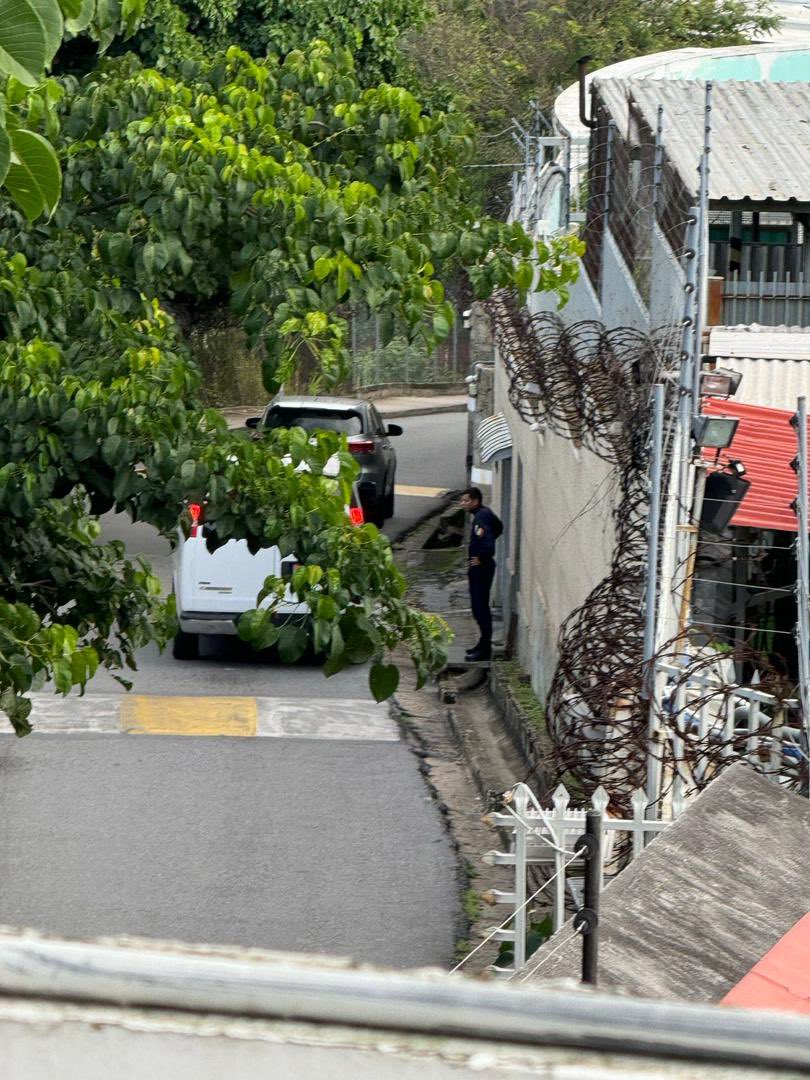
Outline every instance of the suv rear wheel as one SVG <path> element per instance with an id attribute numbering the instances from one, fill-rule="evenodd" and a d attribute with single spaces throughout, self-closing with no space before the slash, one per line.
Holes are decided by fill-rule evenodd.
<path id="1" fill-rule="evenodd" d="M 395 481 L 392 477 L 391 485 L 389 490 L 384 499 L 383 510 L 385 518 L 390 518 L 394 516 L 395 510 Z"/>

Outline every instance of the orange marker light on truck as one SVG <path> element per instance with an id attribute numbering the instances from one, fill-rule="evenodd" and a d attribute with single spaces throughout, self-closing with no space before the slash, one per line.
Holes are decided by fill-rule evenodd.
<path id="1" fill-rule="evenodd" d="M 203 508 L 201 504 L 191 503 L 188 508 L 192 523 L 192 527 L 190 533 L 190 537 L 196 537 L 198 533 L 198 528 L 203 519 Z"/>

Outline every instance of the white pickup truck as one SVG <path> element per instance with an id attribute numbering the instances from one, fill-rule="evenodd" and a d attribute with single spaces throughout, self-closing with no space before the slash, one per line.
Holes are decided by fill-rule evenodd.
<path id="1" fill-rule="evenodd" d="M 298 563 L 294 554 L 283 558 L 278 547 L 265 548 L 252 555 L 246 540 L 233 539 L 211 553 L 206 544 L 206 537 L 214 525 L 204 522 L 204 506 L 192 503 L 188 508 L 192 522 L 188 537 L 182 536 L 174 552 L 172 574 L 179 629 L 173 641 L 173 656 L 180 660 L 198 659 L 200 635 L 236 635 L 239 616 L 257 607 L 257 597 L 269 576 L 288 581 Z M 309 613 L 308 605 L 300 603 L 288 587 L 274 614 L 275 620 L 287 622 L 306 619 Z M 355 483 L 350 506 L 345 509 L 353 525 L 365 523 L 357 488 Z M 269 606 L 270 598 L 261 606 Z"/>

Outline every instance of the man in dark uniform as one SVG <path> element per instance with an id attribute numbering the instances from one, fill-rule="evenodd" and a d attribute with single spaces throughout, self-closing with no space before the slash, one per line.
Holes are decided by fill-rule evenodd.
<path id="1" fill-rule="evenodd" d="M 489 604 L 490 593 L 496 566 L 494 558 L 497 538 L 502 534 L 503 527 L 497 515 L 482 503 L 482 492 L 476 487 L 470 487 L 463 492 L 459 505 L 473 517 L 469 550 L 468 578 L 472 612 L 479 629 L 479 642 L 465 653 L 466 661 L 479 661 L 491 659 L 492 617 Z"/>

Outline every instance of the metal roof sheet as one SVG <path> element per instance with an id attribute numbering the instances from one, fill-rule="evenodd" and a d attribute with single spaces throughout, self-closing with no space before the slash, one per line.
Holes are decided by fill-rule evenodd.
<path id="1" fill-rule="evenodd" d="M 722 1000 L 722 1004 L 741 1007 L 810 1013 L 810 914 L 806 914 L 758 962 L 751 970 Z"/>
<path id="2" fill-rule="evenodd" d="M 796 432 L 790 421 L 795 410 L 776 409 L 746 404 L 736 400 L 707 399 L 703 403 L 702 412 L 716 416 L 739 417 L 740 422 L 730 447 L 720 452 L 719 462 L 722 466 L 731 460 L 740 460 L 746 468 L 746 478 L 751 485 L 731 521 L 732 525 L 793 532 L 797 532 L 797 518 L 791 506 L 797 495 L 797 475 L 789 464 L 798 453 Z M 706 450 L 706 458 L 714 463 L 716 452 Z"/>
<path id="3" fill-rule="evenodd" d="M 749 359 L 760 358 L 776 360 L 810 360 L 810 327 L 775 327 L 756 324 L 731 327 L 710 327 L 709 355 L 727 358 L 736 357 Z"/>
<path id="4" fill-rule="evenodd" d="M 733 400 L 745 403 L 795 411 L 798 396 L 810 397 L 810 327 L 774 327 L 752 324 L 747 326 L 711 327 L 708 352 L 719 367 L 735 370 L 743 376 Z"/>
<path id="5" fill-rule="evenodd" d="M 717 367 L 738 371 L 743 377 L 733 399 L 738 402 L 794 412 L 798 396 L 810 397 L 810 358 L 797 361 L 756 357 L 717 356 Z"/>
<path id="6" fill-rule="evenodd" d="M 513 440 L 510 430 L 503 413 L 497 412 L 483 420 L 479 425 L 476 437 L 480 451 L 480 460 L 483 465 L 511 456 Z"/>
<path id="7" fill-rule="evenodd" d="M 810 203 L 810 83 L 728 82 L 713 83 L 711 121 L 710 199 L 737 202 Z M 688 189 L 698 191 L 698 164 L 703 146 L 705 82 L 693 80 L 638 79 L 595 80 L 602 98 L 624 136 L 628 129 L 628 97 L 632 97 L 651 129 L 656 130 L 658 105 L 664 107 L 664 149 L 667 157 L 677 169 Z"/>

